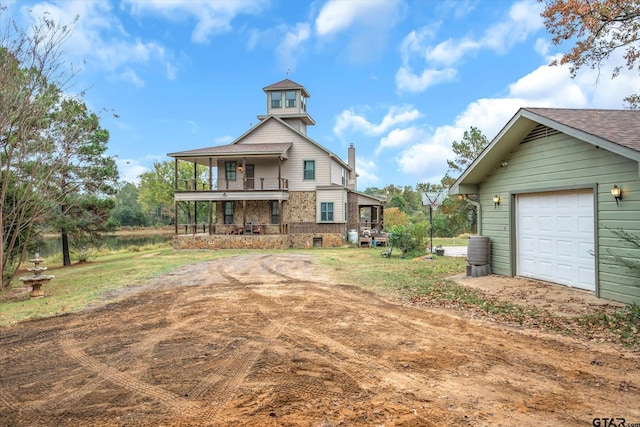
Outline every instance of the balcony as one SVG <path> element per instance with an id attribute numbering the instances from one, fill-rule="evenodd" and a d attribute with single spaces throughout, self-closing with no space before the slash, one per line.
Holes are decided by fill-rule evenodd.
<path id="1" fill-rule="evenodd" d="M 214 182 L 214 188 L 210 189 L 210 183 L 204 181 L 192 179 L 184 179 L 179 182 L 175 194 L 175 201 L 211 201 L 234 200 L 288 200 L 288 179 L 275 177 L 258 177 L 235 180 L 219 179 Z"/>

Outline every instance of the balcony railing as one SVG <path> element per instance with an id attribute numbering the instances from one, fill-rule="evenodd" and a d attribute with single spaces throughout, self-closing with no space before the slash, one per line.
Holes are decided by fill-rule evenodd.
<path id="1" fill-rule="evenodd" d="M 215 181 L 219 184 L 217 189 L 213 189 L 213 191 L 258 191 L 281 190 L 288 190 L 288 179 L 275 177 L 271 178 L 265 177 L 248 178 L 244 181 L 240 179 L 235 181 L 226 179 Z M 210 191 L 208 182 L 192 179 L 185 179 L 180 181 L 178 190 L 187 191 Z"/>

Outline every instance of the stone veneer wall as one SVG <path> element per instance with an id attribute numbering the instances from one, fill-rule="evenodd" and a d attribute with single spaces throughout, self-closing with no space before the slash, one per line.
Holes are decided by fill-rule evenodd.
<path id="1" fill-rule="evenodd" d="M 290 235 L 264 235 L 256 236 L 234 235 L 182 235 L 173 237 L 173 247 L 176 249 L 287 249 L 291 246 Z"/>
<path id="2" fill-rule="evenodd" d="M 283 223 L 288 223 L 290 224 L 303 222 L 316 223 L 316 192 L 289 192 L 289 200 L 285 203 L 287 206 L 287 211 L 283 219 Z"/>

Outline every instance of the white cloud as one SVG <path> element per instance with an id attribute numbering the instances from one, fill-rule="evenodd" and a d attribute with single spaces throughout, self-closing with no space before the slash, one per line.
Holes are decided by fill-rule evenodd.
<path id="1" fill-rule="evenodd" d="M 172 20 L 180 20 L 188 18 L 195 19 L 196 23 L 192 33 L 192 41 L 203 44 L 208 43 L 212 35 L 230 31 L 232 27 L 231 23 L 235 17 L 242 14 L 255 15 L 259 14 L 269 5 L 268 1 L 261 0 L 225 1 L 161 0 L 125 0 L 125 4 L 129 5 L 131 11 L 134 15 L 157 14 Z"/>
<path id="2" fill-rule="evenodd" d="M 315 33 L 320 45 L 331 40 L 340 34 L 341 46 L 351 62 L 358 63 L 368 62 L 378 57 L 386 46 L 389 32 L 395 26 L 403 11 L 404 5 L 401 0 L 379 0 L 357 1 L 329 0 L 323 5 L 314 22 Z"/>
<path id="3" fill-rule="evenodd" d="M 169 62 L 166 65 L 166 75 L 168 80 L 176 80 L 177 76 L 177 66 Z"/>
<path id="4" fill-rule="evenodd" d="M 299 59 L 304 49 L 304 43 L 309 40 L 311 34 L 311 30 L 308 23 L 299 23 L 294 27 L 287 30 L 283 39 L 276 49 L 276 53 L 279 59 L 281 66 L 292 71 L 296 67 L 298 59 Z"/>
<path id="5" fill-rule="evenodd" d="M 472 126 L 477 127 L 491 141 L 517 111 L 524 107 L 580 108 L 623 108 L 622 99 L 636 88 L 640 89 L 640 78 L 635 71 L 624 70 L 619 77 L 611 80 L 612 63 L 619 63 L 620 58 L 613 58 L 601 68 L 602 77 L 598 79 L 598 71 L 589 69 L 582 70 L 575 79 L 570 78 L 568 67 L 542 65 L 508 86 L 508 93 L 503 98 L 483 98 L 472 102 L 456 118 L 453 123 L 439 127 L 430 136 L 426 135 L 424 140 L 404 150 L 398 158 L 399 170 L 421 181 L 438 182 L 447 171 L 446 160 L 455 157 L 450 148 L 453 141 L 460 141 L 464 132 Z"/>
<path id="6" fill-rule="evenodd" d="M 540 15 L 545 6 L 539 2 L 532 0 L 524 0 L 513 4 L 509 11 L 508 19 L 493 26 L 487 29 L 480 42 L 480 46 L 495 51 L 499 53 L 503 53 L 519 42 L 524 41 L 531 34 L 537 31 L 543 27 L 542 17 Z"/>
<path id="7" fill-rule="evenodd" d="M 375 136 L 384 133 L 394 126 L 405 123 L 409 123 L 418 119 L 421 115 L 418 110 L 409 105 L 397 107 L 395 106 L 389 108 L 386 114 L 378 125 L 368 121 L 364 116 L 356 114 L 354 110 L 344 110 L 336 119 L 333 130 L 338 136 L 342 138 L 348 130 L 362 133 L 366 135 Z"/>
<path id="8" fill-rule="evenodd" d="M 426 58 L 428 62 L 450 66 L 456 63 L 469 52 L 476 51 L 481 46 L 479 42 L 474 41 L 470 39 L 464 39 L 459 41 L 455 41 L 450 39 L 440 43 L 434 47 L 427 47 Z"/>
<path id="9" fill-rule="evenodd" d="M 537 38 L 534 47 L 534 51 L 540 55 L 544 57 L 545 56 L 547 56 L 551 48 L 551 46 L 550 42 L 546 39 L 542 38 Z"/>
<path id="10" fill-rule="evenodd" d="M 414 74 L 410 68 L 404 67 L 400 67 L 396 75 L 396 86 L 400 92 L 422 92 L 434 85 L 453 80 L 457 74 L 457 69 L 449 68 L 439 70 L 435 69 L 424 69 L 421 75 Z"/>
<path id="11" fill-rule="evenodd" d="M 329 0 L 323 6 L 315 21 L 316 34 L 321 37 L 332 35 L 343 31 L 350 28 L 355 24 L 360 24 L 371 28 L 376 27 L 381 28 L 386 28 L 393 25 L 398 12 L 398 7 L 402 4 L 397 0 L 378 0 L 356 1 Z"/>
<path id="12" fill-rule="evenodd" d="M 364 188 L 376 185 L 379 181 L 379 177 L 377 175 L 377 164 L 374 160 L 370 160 L 357 156 L 356 157 L 356 171 L 358 175 L 357 182 L 358 188 Z"/>
<path id="13" fill-rule="evenodd" d="M 63 46 L 66 56 L 80 63 L 86 63 L 86 68 L 104 70 L 120 75 L 137 86 L 143 85 L 142 79 L 131 71 L 118 71 L 122 68 L 129 68 L 134 64 L 146 64 L 152 61 L 164 61 L 166 53 L 162 46 L 154 42 L 146 42 L 139 39 L 132 39 L 128 34 L 112 9 L 110 1 L 75 1 L 73 2 L 61 2 L 57 4 L 43 3 L 22 7 L 22 13 L 31 19 L 46 16 L 58 24 L 71 26 L 71 32 L 69 38 Z"/>
<path id="14" fill-rule="evenodd" d="M 119 180 L 137 184 L 139 183 L 141 174 L 149 171 L 149 169 L 141 164 L 139 160 L 133 159 L 124 159 L 117 158 L 116 163 L 119 174 Z"/>
<path id="15" fill-rule="evenodd" d="M 137 87 L 144 87 L 145 84 L 143 80 L 139 78 L 135 71 L 131 70 L 132 69 L 128 69 L 121 73 L 120 74 L 120 79 L 122 80 L 130 83 Z"/>
<path id="16" fill-rule="evenodd" d="M 447 170 L 447 165 L 446 160 L 454 157 L 451 149 L 433 142 L 426 141 L 422 143 L 417 144 L 402 152 L 398 160 L 399 170 L 405 174 L 414 176 L 418 182 L 425 182 L 438 183 Z"/>
<path id="17" fill-rule="evenodd" d="M 382 138 L 378 147 L 375 152 L 376 156 L 383 150 L 387 148 L 393 149 L 401 147 L 422 139 L 424 134 L 423 130 L 417 127 L 414 126 L 402 129 L 398 128 L 392 130 L 389 134 Z"/>
<path id="18" fill-rule="evenodd" d="M 512 5 L 505 19 L 487 28 L 482 36 L 477 41 L 469 35 L 457 40 L 448 39 L 433 46 L 429 44 L 434 38 L 436 27 L 432 26 L 410 32 L 404 39 L 400 46 L 401 66 L 396 74 L 396 87 L 401 92 L 422 92 L 434 85 L 449 81 L 456 77 L 457 71 L 454 66 L 462 61 L 464 57 L 473 54 L 482 49 L 486 49 L 499 53 L 504 53 L 510 49 L 517 43 L 526 40 L 528 36 L 542 28 L 542 20 L 540 14 L 543 6 L 534 0 L 523 0 Z M 413 70 L 420 68 L 424 70 L 417 72 Z"/>

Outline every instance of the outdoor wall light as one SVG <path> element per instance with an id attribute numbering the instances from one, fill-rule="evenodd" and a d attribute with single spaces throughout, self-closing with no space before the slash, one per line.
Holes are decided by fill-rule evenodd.
<path id="1" fill-rule="evenodd" d="M 243 169 L 242 165 L 241 167 L 240 165 L 238 168 L 239 173 L 242 173 Z"/>
<path id="2" fill-rule="evenodd" d="M 495 195 L 492 200 L 493 200 L 494 206 L 494 208 L 497 208 L 498 205 L 500 205 L 500 197 L 497 195 Z"/>
<path id="3" fill-rule="evenodd" d="M 614 198 L 615 198 L 617 206 L 619 204 L 619 200 L 622 200 L 623 197 L 622 196 L 621 188 L 620 188 L 616 185 L 614 185 L 611 190 L 611 193 Z"/>
<path id="4" fill-rule="evenodd" d="M 504 160 L 503 160 L 500 165 L 502 168 L 503 166 L 503 168 L 508 166 L 508 162 Z"/>

